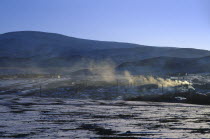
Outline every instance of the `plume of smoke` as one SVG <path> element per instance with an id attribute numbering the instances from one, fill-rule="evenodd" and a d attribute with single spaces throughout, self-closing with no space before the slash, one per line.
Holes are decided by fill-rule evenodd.
<path id="1" fill-rule="evenodd" d="M 159 78 L 155 79 L 154 77 L 150 76 L 148 78 L 147 76 L 147 81 L 153 83 L 157 84 L 159 86 L 169 87 L 178 86 L 184 84 L 190 84 L 186 81 L 182 81 L 176 80 L 167 79 Z"/>
<path id="2" fill-rule="evenodd" d="M 123 79 L 128 80 L 126 81 L 130 84 L 142 85 L 151 84 L 155 84 L 159 86 L 160 87 L 172 87 L 182 85 L 189 85 L 191 84 L 187 81 L 175 80 L 160 78 L 161 77 L 156 78 L 152 76 L 142 76 L 144 75 L 138 76 L 134 76 L 127 71 L 125 71 L 123 77 Z"/>
<path id="3" fill-rule="evenodd" d="M 159 78 L 161 77 L 156 78 L 152 76 L 139 76 L 134 78 L 136 78 L 136 80 L 137 84 L 141 85 L 148 84 L 155 84 L 159 86 L 159 87 L 163 86 L 164 87 L 172 87 L 182 85 L 187 85 L 191 84 L 187 81 L 175 80 L 167 79 Z"/>
<path id="4" fill-rule="evenodd" d="M 113 62 L 106 60 L 108 61 L 96 62 L 93 61 L 90 63 L 90 67 L 89 68 L 92 73 L 98 75 L 100 79 L 108 82 L 114 81 L 116 80 L 115 65 Z"/>
<path id="5" fill-rule="evenodd" d="M 124 71 L 124 77 L 128 82 L 129 84 L 133 84 L 134 82 L 134 76 L 131 75 L 130 72 L 126 71 Z"/>
<path id="6" fill-rule="evenodd" d="M 160 87 L 172 87 L 182 85 L 190 84 L 190 83 L 186 81 L 176 80 L 166 79 L 158 77 L 156 78 L 152 76 L 142 76 L 144 75 L 138 76 L 133 76 L 130 72 L 126 71 L 124 71 L 124 73 L 119 75 L 115 70 L 116 65 L 110 60 L 105 60 L 103 61 L 98 62 L 96 61 L 91 61 L 88 63 L 89 65 L 88 69 L 95 75 L 97 75 L 97 79 L 95 80 L 99 80 L 108 82 L 112 82 L 117 80 L 121 81 L 122 80 L 127 81 L 129 84 L 136 85 L 155 84 L 159 86 Z"/>

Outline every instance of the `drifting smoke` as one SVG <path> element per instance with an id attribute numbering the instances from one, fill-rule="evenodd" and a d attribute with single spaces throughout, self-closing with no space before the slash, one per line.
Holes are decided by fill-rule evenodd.
<path id="1" fill-rule="evenodd" d="M 102 61 L 104 62 L 100 62 L 94 63 L 96 62 L 91 62 L 90 67 L 91 68 L 89 68 L 92 73 L 98 75 L 100 79 L 108 82 L 115 81 L 116 79 L 115 68 L 115 64 L 113 62 L 107 61 Z"/>
<path id="2" fill-rule="evenodd" d="M 165 79 L 158 77 L 160 78 L 155 78 L 151 76 L 145 77 L 141 76 L 140 78 L 143 82 L 145 84 L 149 84 L 147 83 L 153 84 L 157 84 L 160 88 L 160 86 L 167 87 L 172 87 L 182 85 L 189 85 L 190 83 L 186 81 L 174 80 L 169 79 Z"/>
<path id="3" fill-rule="evenodd" d="M 133 76 L 127 71 L 124 72 L 124 77 L 128 82 L 130 84 L 134 84 L 135 83 L 135 79 L 134 76 Z"/>
<path id="4" fill-rule="evenodd" d="M 161 77 L 156 78 L 152 76 L 133 76 L 127 71 L 125 71 L 124 74 L 124 78 L 131 84 L 141 85 L 150 84 L 155 84 L 159 86 L 159 87 L 163 86 L 164 87 L 172 87 L 182 85 L 189 85 L 191 84 L 187 81 L 183 81 L 177 80 L 166 79 L 160 78 Z"/>
<path id="5" fill-rule="evenodd" d="M 182 85 L 190 85 L 190 83 L 186 81 L 175 80 L 167 79 L 159 78 L 161 77 L 156 78 L 152 76 L 133 76 L 130 72 L 126 71 L 122 74 L 117 74 L 117 72 L 115 70 L 115 64 L 112 62 L 108 60 L 107 61 L 99 62 L 93 62 L 93 61 L 88 65 L 90 65 L 89 68 L 92 73 L 96 75 L 97 75 L 97 80 L 100 80 L 108 82 L 112 82 L 117 80 L 119 81 L 123 80 L 129 83 L 129 84 L 136 85 L 157 84 L 159 87 L 172 87 Z"/>

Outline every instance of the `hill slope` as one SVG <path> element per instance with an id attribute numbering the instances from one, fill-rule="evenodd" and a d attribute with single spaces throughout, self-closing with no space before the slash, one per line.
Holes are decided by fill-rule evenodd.
<path id="1" fill-rule="evenodd" d="M 109 42 L 80 39 L 66 36 L 58 34 L 52 33 L 39 32 L 31 31 L 21 31 L 19 32 L 13 32 L 7 33 L 0 35 L 0 56 L 3 57 L 30 57 L 34 56 L 49 57 L 69 56 L 69 55 L 78 53 L 80 54 L 83 52 L 100 49 L 126 48 L 139 47 L 141 47 L 141 45 L 131 44 L 127 43 Z"/>
<path id="2" fill-rule="evenodd" d="M 149 59 L 159 57 L 177 57 L 177 59 L 181 64 L 183 59 L 178 60 L 178 58 L 198 58 L 210 55 L 210 51 L 197 49 L 185 48 L 159 47 L 140 45 L 128 43 L 114 42 L 99 41 L 83 39 L 75 38 L 53 33 L 49 33 L 32 31 L 21 31 L 19 32 L 13 32 L 2 34 L 0 36 L 0 67 L 19 68 L 33 67 L 46 68 L 55 68 L 66 67 L 71 68 L 76 65 L 80 69 L 87 68 L 89 64 L 93 61 L 103 61 L 108 59 L 115 62 L 118 65 L 127 62 L 137 61 Z M 173 62 L 173 58 L 171 61 Z"/>
<path id="3" fill-rule="evenodd" d="M 206 56 L 210 55 L 210 51 L 186 48 L 159 47 L 155 47 L 126 43 L 112 42 L 100 41 L 81 39 L 75 38 L 53 33 L 38 32 L 32 31 L 22 31 L 18 32 L 13 32 L 2 34 L 0 36 L 0 57 L 14 57 L 18 58 L 41 57 L 49 58 L 50 57 L 66 57 L 74 55 L 82 55 L 80 56 L 86 55 L 94 57 L 108 57 L 112 56 L 116 58 L 116 59 L 120 56 L 134 57 L 143 58 L 148 58 L 160 56 L 167 56 L 190 57 L 199 57 Z"/>
<path id="4" fill-rule="evenodd" d="M 134 74 L 158 74 L 177 73 L 197 73 L 210 72 L 210 56 L 206 56 L 208 57 L 196 58 L 186 58 L 166 57 L 159 57 L 142 60 L 133 62 L 128 62 L 120 64 L 116 69 L 119 71 L 128 71 Z"/>

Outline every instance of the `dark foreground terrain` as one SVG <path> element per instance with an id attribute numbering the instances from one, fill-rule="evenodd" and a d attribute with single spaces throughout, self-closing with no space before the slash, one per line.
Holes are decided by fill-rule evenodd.
<path id="1" fill-rule="evenodd" d="M 15 95 L 0 95 L 0 138 L 76 138 L 210 138 L 210 106 L 186 104 L 145 102 L 117 101 L 84 100 L 75 99 L 53 98 L 29 97 L 22 97 Z"/>

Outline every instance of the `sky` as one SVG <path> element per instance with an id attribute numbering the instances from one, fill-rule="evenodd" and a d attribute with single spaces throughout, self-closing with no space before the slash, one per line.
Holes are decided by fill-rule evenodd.
<path id="1" fill-rule="evenodd" d="M 206 0 L 0 0 L 0 34 L 8 32 L 19 31 L 40 31 L 56 33 L 74 37 L 96 40 L 111 41 L 125 42 L 155 46 L 163 46 L 204 49 L 210 50 L 210 1 Z"/>

